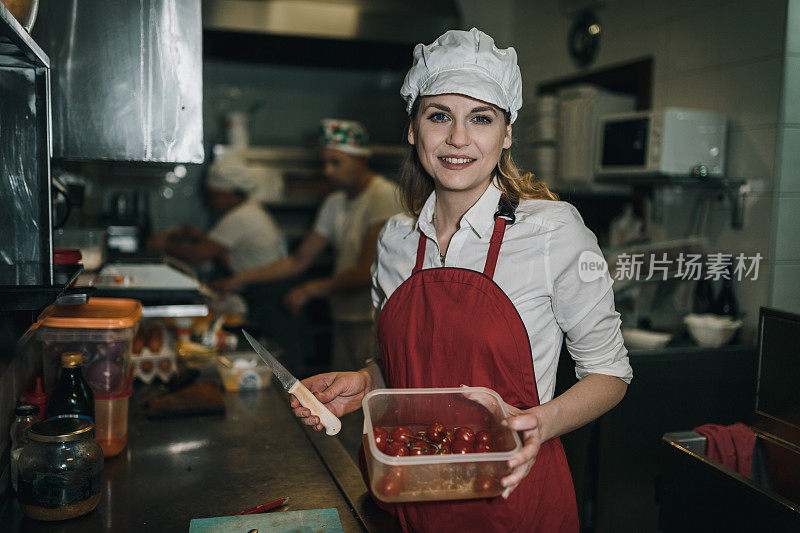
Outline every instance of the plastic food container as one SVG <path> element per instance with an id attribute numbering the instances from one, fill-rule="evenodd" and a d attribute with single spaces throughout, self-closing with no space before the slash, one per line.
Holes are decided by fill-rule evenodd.
<path id="1" fill-rule="evenodd" d="M 106 239 L 106 231 L 102 229 L 59 229 L 54 232 L 53 237 L 55 246 L 59 248 L 75 248 L 80 250 L 82 262 L 84 269 L 92 271 L 100 268 L 105 261 Z"/>
<path id="2" fill-rule="evenodd" d="M 84 355 L 83 374 L 95 394 L 107 394 L 121 391 L 126 386 L 125 379 L 130 372 L 132 340 L 142 312 L 141 303 L 135 300 L 107 298 L 90 298 L 87 304 L 62 306 L 54 305 L 44 310 L 37 323 L 37 336 L 41 349 L 45 389 L 49 392 L 56 380 L 60 366 L 60 355 L 67 351 L 79 352 Z"/>
<path id="3" fill-rule="evenodd" d="M 382 501 L 395 502 L 450 500 L 495 497 L 502 493 L 501 478 L 511 471 L 506 462 L 520 451 L 522 444 L 516 432 L 500 425 L 508 415 L 505 405 L 497 393 L 487 388 L 477 387 L 406 389 L 381 389 L 370 392 L 362 401 L 365 419 L 363 440 L 371 493 Z M 413 432 L 426 428 L 434 422 L 438 422 L 448 427 L 469 427 L 476 432 L 486 430 L 492 435 L 493 452 L 481 453 L 392 457 L 379 451 L 372 436 L 374 427 L 394 428 L 401 425 L 409 427 Z"/>
<path id="4" fill-rule="evenodd" d="M 129 402 L 132 392 L 133 375 L 131 373 L 126 381 L 126 386 L 120 392 L 95 395 L 95 439 L 101 446 L 104 457 L 113 457 L 122 452 L 127 442 L 128 420 L 128 412 Z"/>
<path id="5" fill-rule="evenodd" d="M 225 355 L 224 360 L 221 356 L 218 360 L 218 370 L 225 390 L 230 392 L 260 390 L 265 388 L 270 384 L 272 375 L 271 371 L 260 359 L 257 355 L 251 352 L 238 352 Z M 223 360 L 231 364 L 230 367 L 223 363 Z"/>

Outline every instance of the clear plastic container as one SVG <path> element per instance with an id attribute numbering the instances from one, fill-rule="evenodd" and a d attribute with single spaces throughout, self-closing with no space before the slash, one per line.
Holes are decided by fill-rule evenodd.
<path id="1" fill-rule="evenodd" d="M 108 298 L 90 298 L 86 305 L 50 306 L 42 314 L 37 323 L 37 337 L 41 350 L 44 383 L 46 391 L 51 391 L 59 372 L 61 354 L 65 352 L 80 352 L 84 355 L 83 374 L 95 394 L 107 394 L 121 391 L 125 386 L 125 378 L 130 372 L 132 340 L 142 313 L 141 303 L 135 300 Z"/>
<path id="2" fill-rule="evenodd" d="M 362 401 L 365 419 L 363 440 L 371 493 L 382 501 L 395 502 L 450 500 L 494 497 L 503 493 L 499 480 L 510 472 L 506 462 L 520 451 L 522 444 L 517 433 L 500 424 L 509 415 L 505 405 L 497 393 L 487 388 L 477 387 L 406 389 L 381 389 L 370 392 Z M 395 457 L 379 451 L 372 436 L 374 427 L 382 427 L 390 430 L 399 426 L 408 426 L 414 434 L 423 429 L 438 421 L 448 427 L 470 427 L 475 433 L 485 430 L 491 435 L 492 452 L 459 454 L 407 456 Z"/>
<path id="3" fill-rule="evenodd" d="M 81 262 L 85 270 L 92 271 L 99 269 L 105 261 L 106 249 L 106 231 L 103 229 L 62 229 L 55 230 L 53 234 L 54 246 L 58 248 L 75 248 L 80 250 L 82 258 Z"/>
<path id="4" fill-rule="evenodd" d="M 115 393 L 95 395 L 95 439 L 101 446 L 104 458 L 113 457 L 121 453 L 127 444 L 129 402 L 132 392 L 133 375 L 131 374 L 126 383 L 126 387 L 121 391 Z"/>
<path id="5" fill-rule="evenodd" d="M 237 352 L 218 358 L 218 370 L 225 390 L 231 392 L 257 390 L 264 389 L 270 384 L 272 375 L 271 371 L 255 353 L 249 352 Z"/>

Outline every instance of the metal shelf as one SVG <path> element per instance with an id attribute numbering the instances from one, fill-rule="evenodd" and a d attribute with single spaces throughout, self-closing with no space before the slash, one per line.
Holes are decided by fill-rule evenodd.
<path id="1" fill-rule="evenodd" d="M 661 187 L 675 186 L 719 192 L 722 198 L 727 198 L 731 203 L 731 227 L 740 231 L 743 227 L 745 211 L 745 200 L 751 189 L 748 181 L 743 178 L 716 177 L 706 176 L 702 177 L 692 175 L 678 176 L 654 173 L 643 175 L 602 175 L 594 177 L 596 183 L 615 185 L 624 185 L 654 190 Z"/>
<path id="2" fill-rule="evenodd" d="M 25 67 L 40 67 L 49 68 L 50 64 L 49 58 L 45 53 L 4 6 L 0 3 L 0 66 Z"/>
<path id="3" fill-rule="evenodd" d="M 58 265 L 53 268 L 57 276 L 62 282 L 49 285 L 34 285 L 0 286 L 0 312 L 23 311 L 40 311 L 54 302 L 63 294 L 82 271 L 82 265 L 68 265 L 62 266 Z"/>

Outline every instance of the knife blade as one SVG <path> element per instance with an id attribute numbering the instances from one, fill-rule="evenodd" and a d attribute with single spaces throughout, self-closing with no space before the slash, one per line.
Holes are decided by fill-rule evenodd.
<path id="1" fill-rule="evenodd" d="M 310 410 L 313 415 L 318 417 L 320 422 L 325 427 L 327 435 L 336 435 L 341 429 L 341 421 L 329 410 L 295 377 L 261 344 L 247 332 L 243 329 L 241 330 L 250 345 L 278 379 L 285 390 L 296 397 L 302 406 Z"/>

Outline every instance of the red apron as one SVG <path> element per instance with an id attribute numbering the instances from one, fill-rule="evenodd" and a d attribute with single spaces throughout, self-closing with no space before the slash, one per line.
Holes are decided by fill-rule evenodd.
<path id="1" fill-rule="evenodd" d="M 381 312 L 378 323 L 378 337 L 388 386 L 394 388 L 481 386 L 495 390 L 509 404 L 522 409 L 539 405 L 529 337 L 523 322 L 512 302 L 492 279 L 507 220 L 497 216 L 484 272 L 449 267 L 422 269 L 427 239 L 421 232 L 413 273 L 391 296 Z M 565 455 L 559 439 L 552 439 L 541 446 L 532 470 L 506 500 L 502 498 L 381 505 L 395 515 L 404 531 L 445 533 L 449 531 L 514 532 L 578 532 L 578 520 L 575 494 Z"/>

